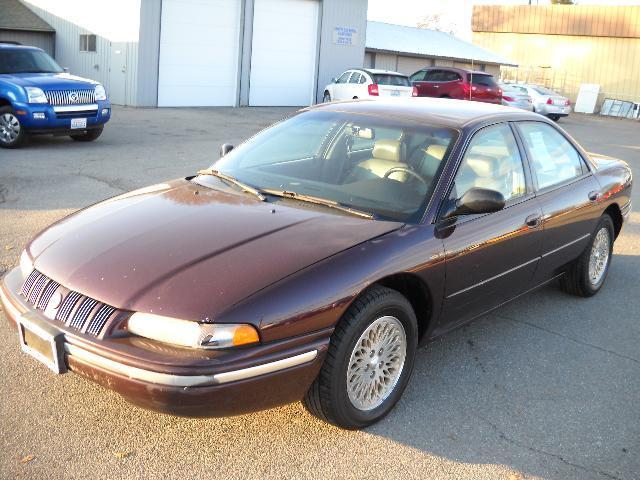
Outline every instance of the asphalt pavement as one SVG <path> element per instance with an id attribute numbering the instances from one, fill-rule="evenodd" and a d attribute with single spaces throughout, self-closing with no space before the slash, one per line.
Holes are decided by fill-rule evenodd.
<path id="1" fill-rule="evenodd" d="M 250 415 L 217 419 L 190 419 L 161 415 L 130 405 L 116 394 L 72 374 L 57 376 L 19 351 L 17 336 L 0 313 L 0 478 L 60 479 L 323 478 L 538 479 L 640 479 L 640 213 L 634 213 L 615 245 L 613 263 L 604 289 L 592 299 L 571 298 L 552 285 L 520 299 L 419 350 L 414 374 L 402 400 L 385 420 L 363 431 L 341 431 L 308 415 L 299 403 Z M 0 150 L 0 274 L 15 265 L 26 242 L 43 227 L 78 209 L 125 191 L 189 174 L 214 162 L 221 142 L 236 143 L 291 111 L 283 108 L 147 109 L 114 108 L 114 117 L 99 140 L 85 145 L 66 138 L 38 137 L 28 147 L 14 151 Z M 640 179 L 640 122 L 573 115 L 559 123 L 589 150 L 621 158 L 631 163 L 636 180 Z M 636 185 L 633 203 L 640 208 L 640 187 Z"/>

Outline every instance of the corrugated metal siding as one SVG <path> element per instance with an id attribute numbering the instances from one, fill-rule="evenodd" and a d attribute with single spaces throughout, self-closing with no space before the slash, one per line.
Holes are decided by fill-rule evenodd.
<path id="1" fill-rule="evenodd" d="M 520 68 L 514 73 L 507 69 L 503 69 L 503 75 L 519 75 L 518 80 L 540 83 L 559 90 L 575 101 L 581 83 L 601 84 L 601 98 L 608 97 L 640 102 L 640 39 L 603 37 L 572 36 L 532 34 L 474 32 L 473 39 L 475 43 L 505 54 L 518 61 Z"/>
<path id="2" fill-rule="evenodd" d="M 336 76 L 349 68 L 356 67 L 363 65 L 366 39 L 366 24 L 367 0 L 322 0 L 321 9 L 321 35 L 319 45 L 319 58 L 316 102 L 321 99 L 325 86 L 331 82 L 331 78 Z M 334 43 L 333 35 L 335 27 L 348 27 L 357 29 L 357 38 L 353 45 L 342 45 Z"/>
<path id="3" fill-rule="evenodd" d="M 55 56 L 60 65 L 69 69 L 72 74 L 92 79 L 103 83 L 109 91 L 112 88 L 110 74 L 112 43 L 125 44 L 127 53 L 127 66 L 125 78 L 125 105 L 137 105 L 138 43 L 140 12 L 140 0 L 118 0 L 115 6 L 113 0 L 69 0 L 62 2 L 55 0 L 24 0 L 26 5 L 53 27 L 56 31 Z M 79 34 L 96 34 L 96 52 L 79 52 Z M 108 17 L 98 12 L 112 11 L 112 16 Z M 127 31 L 123 31 L 123 24 L 128 26 Z M 112 36 L 111 31 L 118 32 Z"/>
<path id="4" fill-rule="evenodd" d="M 141 0 L 140 19 L 140 28 L 138 49 L 137 76 L 137 106 L 157 106 L 158 82 L 158 77 L 160 33 L 162 3 L 158 0 Z"/>
<path id="5" fill-rule="evenodd" d="M 43 32 L 17 31 L 18 30 L 0 30 L 0 41 L 12 41 L 20 43 L 22 45 L 34 46 L 42 49 L 52 56 L 55 56 L 55 33 Z"/>
<path id="6" fill-rule="evenodd" d="M 378 53 L 376 53 L 375 60 L 375 69 L 382 69 L 387 70 L 396 71 L 397 67 L 397 55 Z"/>
<path id="7" fill-rule="evenodd" d="M 624 38 L 640 38 L 640 6 L 587 6 L 573 5 L 569 6 L 557 5 L 531 6 L 500 6 L 481 5 L 473 7 L 472 28 L 473 32 L 501 32 L 535 34 L 583 36 L 598 36 Z"/>
<path id="8" fill-rule="evenodd" d="M 410 75 L 423 68 L 431 66 L 433 64 L 433 60 L 428 58 L 421 58 L 402 56 L 398 56 L 397 61 L 397 71 L 406 75 Z"/>

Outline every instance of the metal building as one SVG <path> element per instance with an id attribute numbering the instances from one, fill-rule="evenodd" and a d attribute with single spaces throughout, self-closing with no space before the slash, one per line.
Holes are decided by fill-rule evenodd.
<path id="1" fill-rule="evenodd" d="M 107 86 L 113 104 L 138 106 L 295 106 L 308 105 L 317 101 L 326 83 L 343 70 L 363 63 L 366 22 L 367 0 L 65 0 L 23 0 L 31 9 L 57 29 L 56 60 L 74 74 L 99 80 Z"/>
<path id="2" fill-rule="evenodd" d="M 516 66 L 514 62 L 490 51 L 443 32 L 433 30 L 389 24 L 380 22 L 369 21 L 367 25 L 367 34 L 365 56 L 365 68 L 379 68 L 396 71 L 409 75 L 423 68 L 431 66 L 443 66 L 485 71 L 499 77 L 501 65 Z"/>
<path id="3" fill-rule="evenodd" d="M 24 45 L 31 45 L 41 48 L 51 55 L 53 55 L 55 48 L 55 30 L 47 23 L 32 11 L 17 0 L 0 0 L 0 42 L 6 42 Z"/>
<path id="4" fill-rule="evenodd" d="M 472 27 L 474 43 L 511 58 L 519 64 L 518 69 L 502 68 L 502 76 L 508 80 L 541 84 L 565 94 L 575 101 L 581 84 L 595 84 L 600 86 L 599 105 L 606 97 L 640 103 L 640 6 L 607 6 L 549 5 L 545 6 L 474 6 Z"/>

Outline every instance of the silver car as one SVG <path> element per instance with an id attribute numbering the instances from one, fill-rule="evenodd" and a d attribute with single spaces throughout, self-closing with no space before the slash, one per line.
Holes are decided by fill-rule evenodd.
<path id="1" fill-rule="evenodd" d="M 548 117 L 557 122 L 561 117 L 568 116 L 571 112 L 571 103 L 569 99 L 547 88 L 536 85 L 523 85 L 531 97 L 535 112 Z"/>
<path id="2" fill-rule="evenodd" d="M 500 88 L 502 89 L 502 104 L 504 105 L 522 109 L 529 111 L 533 111 L 533 105 L 532 100 L 526 88 L 523 86 L 512 84 L 500 84 Z"/>

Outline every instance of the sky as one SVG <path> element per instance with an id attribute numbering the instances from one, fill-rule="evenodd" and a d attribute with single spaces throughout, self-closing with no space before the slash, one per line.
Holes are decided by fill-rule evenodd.
<path id="1" fill-rule="evenodd" d="M 472 8 L 474 4 L 488 4 L 519 5 L 528 4 L 529 0 L 393 0 L 368 0 L 368 19 L 383 22 L 409 26 L 416 26 L 420 19 L 427 15 L 440 14 L 443 25 L 450 25 L 455 35 L 466 40 L 471 41 L 471 22 Z M 640 0 L 576 0 L 577 5 L 640 5 Z M 532 0 L 532 4 L 549 4 L 551 0 Z"/>

